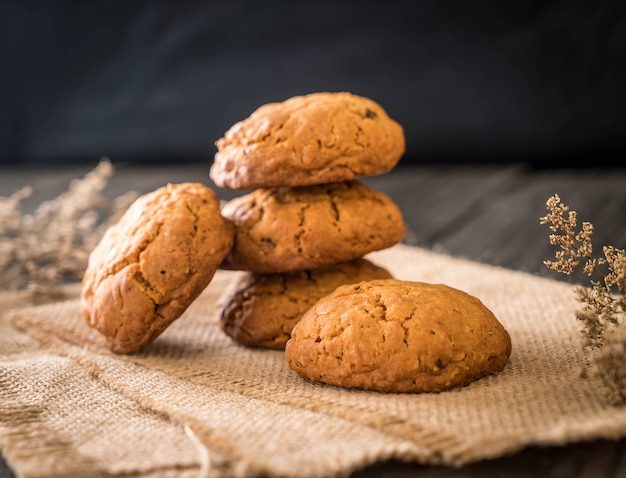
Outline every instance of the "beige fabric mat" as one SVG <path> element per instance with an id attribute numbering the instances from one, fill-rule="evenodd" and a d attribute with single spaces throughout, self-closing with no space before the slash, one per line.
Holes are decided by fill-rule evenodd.
<path id="1" fill-rule="evenodd" d="M 119 357 L 105 349 L 98 335 L 82 323 L 76 299 L 6 312 L 17 296 L 5 294 L 0 321 L 0 448 L 20 477 L 45 476 L 248 476 L 315 477 L 343 475 L 368 464 L 392 458 L 429 464 L 459 465 L 516 451 L 532 444 L 564 444 L 585 439 L 616 438 L 626 435 L 626 409 L 610 406 L 597 379 L 580 377 L 585 363 L 579 347 L 579 325 L 573 314 L 578 305 L 570 284 L 454 258 L 417 248 L 400 245 L 369 255 L 371 260 L 389 268 L 397 278 L 445 283 L 476 295 L 492 310 L 511 334 L 514 351 L 504 371 L 463 388 L 438 394 L 386 394 L 343 389 L 305 382 L 290 371 L 280 351 L 252 350 L 236 345 L 217 328 L 214 303 L 223 286 L 236 272 L 220 271 L 200 298 L 160 338 L 140 354 Z"/>

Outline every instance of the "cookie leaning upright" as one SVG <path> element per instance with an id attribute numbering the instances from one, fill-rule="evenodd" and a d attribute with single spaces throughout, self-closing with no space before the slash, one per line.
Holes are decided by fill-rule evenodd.
<path id="1" fill-rule="evenodd" d="M 81 294 L 81 308 L 84 321 L 102 334 L 108 347 L 116 353 L 130 353 L 140 349 L 155 339 L 175 320 L 181 315 L 210 282 L 219 265 L 231 249 L 234 239 L 234 226 L 221 216 L 219 199 L 211 189 L 199 183 L 170 184 L 138 198 L 115 225 L 109 228 L 91 254 L 83 280 Z"/>
<path id="2" fill-rule="evenodd" d="M 210 170 L 210 176 L 217 186 L 232 189 L 250 189 L 286 186 L 301 186 L 336 182 L 385 173 L 395 166 L 405 151 L 405 140 L 403 128 L 388 116 L 384 109 L 373 100 L 346 92 L 336 93 L 324 92 L 292 97 L 280 103 L 271 103 L 261 106 L 247 118 L 235 124 L 216 143 L 218 150 Z"/>

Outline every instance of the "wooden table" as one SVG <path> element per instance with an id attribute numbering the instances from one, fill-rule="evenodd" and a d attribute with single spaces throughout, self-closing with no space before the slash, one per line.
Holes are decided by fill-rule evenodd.
<path id="1" fill-rule="evenodd" d="M 546 214 L 545 203 L 550 195 L 559 194 L 565 204 L 578 212 L 579 221 L 591 221 L 595 227 L 593 244 L 598 248 L 604 244 L 626 249 L 626 168 L 596 169 L 550 169 L 519 163 L 439 165 L 433 164 L 401 165 L 386 175 L 362 179 L 366 184 L 388 194 L 402 209 L 408 230 L 406 243 L 477 261 L 565 281 L 587 285 L 589 279 L 582 275 L 566 276 L 547 270 L 542 261 L 554 259 L 554 247 L 549 244 L 547 226 L 539 224 L 539 218 Z M 626 477 L 626 438 L 616 441 L 601 440 L 558 447 L 531 447 L 513 455 L 454 469 L 442 466 L 431 467 L 392 462 L 375 465 L 354 473 L 355 478 L 378 477 L 477 477 L 481 476 L 550 477 Z M 142 165 L 118 164 L 106 192 L 111 198 L 128 190 L 147 192 L 169 182 L 200 181 L 212 185 L 208 177 L 208 163 L 183 163 L 175 165 Z M 80 177 L 96 166 L 89 164 L 37 169 L 0 169 L 0 196 L 7 196 L 27 183 L 34 188 L 34 196 L 24 203 L 25 209 L 33 209 L 40 201 L 54 197 L 65 190 L 71 178 Z M 229 199 L 244 192 L 215 188 L 222 199 Z M 5 462 L 0 461 L 0 478 L 13 476 Z"/>

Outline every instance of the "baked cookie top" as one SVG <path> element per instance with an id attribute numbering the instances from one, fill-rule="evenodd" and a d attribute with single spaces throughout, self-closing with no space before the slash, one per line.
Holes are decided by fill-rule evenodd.
<path id="1" fill-rule="evenodd" d="M 477 298 L 465 292 L 445 285 L 387 279 L 342 286 L 316 303 L 293 328 L 291 337 L 286 346 L 286 358 L 290 367 L 300 376 L 308 380 L 339 386 L 388 392 L 436 392 L 467 385 L 480 378 L 503 369 L 511 353 L 511 342 L 509 334 L 489 309 Z"/>
<path id="2" fill-rule="evenodd" d="M 279 274 L 259 274 L 248 272 L 237 275 L 223 292 L 218 301 L 218 311 L 222 330 L 235 341 L 246 346 L 283 350 L 293 327 L 307 310 L 320 298 L 334 291 L 339 285 L 355 283 L 367 280 L 392 278 L 390 272 L 366 259 L 356 260 L 304 271 Z"/>
<path id="3" fill-rule="evenodd" d="M 264 104 L 245 119 L 235 124 L 215 143 L 218 149 L 210 170 L 210 176 L 217 186 L 233 189 L 249 189 L 320 184 L 354 179 L 360 177 L 385 173 L 395 166 L 405 151 L 405 140 L 403 128 L 388 116 L 384 109 L 377 103 L 370 99 L 345 92 L 335 93 L 323 92 L 289 98 L 285 102 Z"/>
<path id="4" fill-rule="evenodd" d="M 376 191 L 357 181 L 346 181 L 322 185 L 288 188 L 258 189 L 248 194 L 232 199 L 223 206 L 222 214 L 235 225 L 235 244 L 222 265 L 222 269 L 241 270 L 263 273 L 279 273 L 310 269 L 360 258 L 370 252 L 387 248 L 401 241 L 405 234 L 405 227 L 401 213 L 396 204 L 384 193 Z"/>
<path id="5" fill-rule="evenodd" d="M 81 308 L 84 321 L 102 334 L 108 347 L 116 353 L 129 353 L 139 350 L 160 335 L 174 320 L 178 318 L 209 283 L 221 262 L 233 245 L 235 227 L 221 216 L 219 199 L 211 189 L 199 183 L 170 184 L 138 198 L 114 226 L 109 228 L 90 255 L 81 290 Z"/>

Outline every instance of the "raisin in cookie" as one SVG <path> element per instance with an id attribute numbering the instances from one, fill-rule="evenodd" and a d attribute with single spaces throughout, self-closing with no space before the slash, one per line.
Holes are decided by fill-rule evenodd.
<path id="1" fill-rule="evenodd" d="M 247 118 L 235 124 L 215 143 L 218 149 L 210 170 L 210 176 L 217 186 L 233 189 L 249 189 L 320 184 L 354 179 L 360 177 L 385 173 L 395 166 L 405 151 L 405 139 L 402 127 L 388 116 L 382 107 L 370 99 L 343 92 L 338 94 L 325 92 L 293 97 L 281 103 L 270 103 L 260 107 Z"/>
<path id="2" fill-rule="evenodd" d="M 445 285 L 387 279 L 342 286 L 316 303 L 293 328 L 291 337 L 286 346 L 286 356 L 289 366 L 300 376 L 309 380 L 333 385 L 386 392 L 436 392 L 466 385 L 482 377 L 503 370 L 511 352 L 511 342 L 509 334 L 488 308 L 477 298 L 457 289 Z"/>
<path id="3" fill-rule="evenodd" d="M 218 267 L 232 246 L 234 238 L 234 226 L 221 216 L 219 199 L 212 190 L 200 183 L 170 184 L 138 198 L 116 224 L 109 228 L 90 255 L 81 290 L 81 308 L 84 321 L 102 334 L 108 347 L 116 353 L 129 353 L 139 350 L 160 335 L 174 320 L 178 318 L 209 283 Z"/>
<path id="4" fill-rule="evenodd" d="M 283 350 L 293 327 L 307 310 L 320 298 L 332 292 L 340 285 L 355 283 L 367 280 L 393 278 L 389 271 L 362 258 L 356 260 L 305 271 L 280 274 L 259 274 L 248 272 L 236 276 L 219 298 L 218 311 L 222 330 L 235 341 L 246 346 Z"/>
<path id="5" fill-rule="evenodd" d="M 222 265 L 222 269 L 245 270 L 261 273 L 278 273 L 317 268 L 362 257 L 370 252 L 387 248 L 401 241 L 405 233 L 405 227 L 400 210 L 389 197 L 356 181 L 347 181 L 322 185 L 293 188 L 258 189 L 246 195 L 235 198 L 226 203 L 222 211 L 223 215 L 234 223 L 236 229 L 234 246 Z"/>

